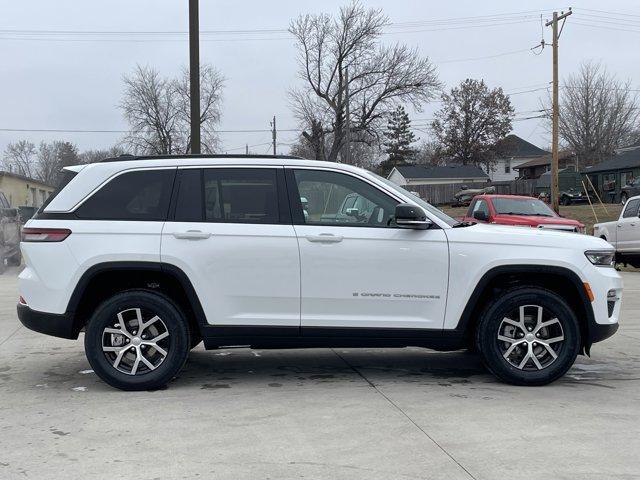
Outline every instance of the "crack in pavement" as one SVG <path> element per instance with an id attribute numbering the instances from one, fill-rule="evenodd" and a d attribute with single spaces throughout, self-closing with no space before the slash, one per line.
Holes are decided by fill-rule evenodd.
<path id="1" fill-rule="evenodd" d="M 7 337 L 4 340 L 0 341 L 0 346 L 1 346 L 13 337 L 22 327 L 22 325 L 20 325 Z"/>
<path id="2" fill-rule="evenodd" d="M 366 382 L 391 405 L 397 410 L 419 430 L 448 457 L 473 480 L 477 480 L 477 478 L 466 468 L 449 452 L 442 446 L 399 406 L 384 393 L 360 371 L 332 348 L 331 351 L 347 365 L 352 370 Z"/>

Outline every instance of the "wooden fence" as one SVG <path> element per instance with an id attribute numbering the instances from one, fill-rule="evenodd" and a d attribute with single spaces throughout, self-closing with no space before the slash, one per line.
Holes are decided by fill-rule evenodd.
<path id="1" fill-rule="evenodd" d="M 493 184 L 484 182 L 470 182 L 450 184 L 418 185 L 407 185 L 403 187 L 412 192 L 419 194 L 420 197 L 435 205 L 450 204 L 454 201 L 454 194 L 461 190 L 464 184 L 470 189 L 483 188 L 489 186 L 494 186 L 497 194 L 506 194 L 536 196 L 537 178 L 530 180 L 521 180 L 506 182 L 497 182 Z"/>

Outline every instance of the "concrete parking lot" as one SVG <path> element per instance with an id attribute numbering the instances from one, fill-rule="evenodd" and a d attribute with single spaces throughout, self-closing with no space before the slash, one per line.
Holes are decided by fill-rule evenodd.
<path id="1" fill-rule="evenodd" d="M 158 479 L 188 478 L 279 479 L 307 478 L 356 479 L 428 478 L 439 479 L 640 479 L 638 456 L 640 449 L 640 273 L 623 273 L 626 287 L 620 331 L 611 339 L 593 347 L 591 358 L 580 357 L 567 376 L 550 386 L 537 388 L 512 387 L 499 383 L 484 370 L 477 356 L 461 352 L 441 353 L 420 349 L 326 349 L 281 351 L 236 349 L 214 351 L 194 350 L 181 376 L 162 391 L 127 393 L 110 388 L 96 377 L 85 358 L 82 343 L 43 336 L 21 327 L 15 315 L 16 270 L 0 275 L 0 479 L 119 478 Z"/>

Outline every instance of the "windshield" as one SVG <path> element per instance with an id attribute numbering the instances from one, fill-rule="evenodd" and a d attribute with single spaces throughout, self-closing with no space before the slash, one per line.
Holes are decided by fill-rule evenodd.
<path id="1" fill-rule="evenodd" d="M 506 214 L 530 216 L 539 216 L 554 217 L 555 213 L 543 202 L 537 199 L 524 197 L 522 198 L 493 198 L 493 205 L 497 214 Z"/>
<path id="2" fill-rule="evenodd" d="M 366 172 L 381 181 L 395 191 L 409 198 L 425 210 L 432 214 L 450 226 L 453 226 L 460 223 L 443 212 L 417 196 L 387 179 L 371 172 Z"/>

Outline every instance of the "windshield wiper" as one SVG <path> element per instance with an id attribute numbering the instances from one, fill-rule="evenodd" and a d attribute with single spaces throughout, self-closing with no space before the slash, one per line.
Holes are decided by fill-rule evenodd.
<path id="1" fill-rule="evenodd" d="M 473 222 L 468 222 L 468 221 L 466 222 L 456 222 L 453 226 L 452 224 L 452 228 L 459 228 L 468 227 L 473 225 L 477 225 Z"/>
<path id="2" fill-rule="evenodd" d="M 511 215 L 530 216 L 542 216 L 551 217 L 552 215 L 540 213 L 535 213 L 515 212 L 498 212 L 498 214 L 507 215 Z"/>

